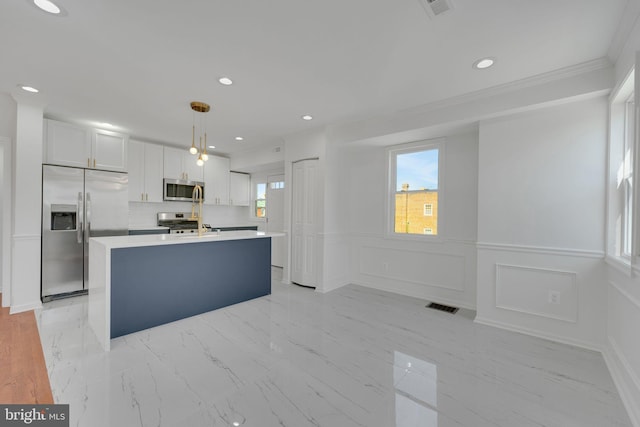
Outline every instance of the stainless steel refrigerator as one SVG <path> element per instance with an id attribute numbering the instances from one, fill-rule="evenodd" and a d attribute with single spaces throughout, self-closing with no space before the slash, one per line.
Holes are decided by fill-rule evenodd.
<path id="1" fill-rule="evenodd" d="M 57 166 L 43 165 L 42 218 L 42 244 L 41 295 L 43 301 L 86 293 L 88 286 L 88 241 L 90 237 L 124 235 L 128 234 L 128 174 L 122 173 Z"/>

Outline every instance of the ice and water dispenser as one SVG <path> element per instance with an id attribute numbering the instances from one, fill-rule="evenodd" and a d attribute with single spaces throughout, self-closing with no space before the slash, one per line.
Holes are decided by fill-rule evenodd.
<path id="1" fill-rule="evenodd" d="M 57 204 L 51 204 L 51 231 L 62 230 L 76 230 L 77 218 L 77 205 Z"/>

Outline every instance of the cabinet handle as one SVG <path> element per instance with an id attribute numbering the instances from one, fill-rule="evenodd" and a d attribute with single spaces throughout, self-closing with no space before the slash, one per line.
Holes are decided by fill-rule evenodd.
<path id="1" fill-rule="evenodd" d="M 146 193 L 146 201 L 148 201 L 148 193 Z"/>
<path id="2" fill-rule="evenodd" d="M 145 200 L 144 199 L 144 196 L 142 192 L 141 194 L 141 201 Z"/>
<path id="3" fill-rule="evenodd" d="M 90 165 L 90 158 L 87 158 L 87 166 L 89 169 Z"/>
<path id="4" fill-rule="evenodd" d="M 96 160 L 94 157 L 93 162 L 93 167 L 96 168 Z"/>

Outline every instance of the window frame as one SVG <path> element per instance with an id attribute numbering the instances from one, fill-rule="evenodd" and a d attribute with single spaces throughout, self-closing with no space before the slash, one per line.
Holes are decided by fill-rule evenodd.
<path id="1" fill-rule="evenodd" d="M 265 200 L 265 215 L 266 213 L 266 194 L 268 187 L 268 183 L 266 179 L 256 179 L 256 180 L 252 182 L 252 199 L 251 212 L 251 216 L 254 220 L 263 222 L 266 221 L 266 216 L 261 217 L 256 215 L 257 213 L 257 204 L 258 200 Z M 258 199 L 258 186 L 262 184 L 266 185 L 265 186 L 265 199 Z"/>
<path id="2" fill-rule="evenodd" d="M 446 220 L 443 214 L 445 205 L 445 158 L 445 138 L 437 138 L 433 139 L 422 140 L 390 146 L 386 148 L 387 171 L 387 194 L 385 206 L 386 224 L 385 237 L 395 239 L 437 242 L 442 240 L 446 229 Z M 438 186 L 437 190 L 438 194 L 437 211 L 437 226 L 438 234 L 423 234 L 395 233 L 395 205 L 397 169 L 397 156 L 401 154 L 405 154 L 422 151 L 432 150 L 433 149 L 438 149 Z"/>
<path id="3" fill-rule="evenodd" d="M 622 212 L 622 226 L 621 247 L 620 256 L 631 261 L 634 251 L 633 236 L 635 204 L 636 196 L 635 192 L 636 154 L 636 136 L 635 132 L 636 122 L 635 93 L 633 91 L 624 101 L 624 135 L 622 145 L 623 167 L 623 176 L 624 188 Z M 629 153 L 627 160 L 627 150 Z"/>
<path id="4" fill-rule="evenodd" d="M 625 77 L 609 96 L 609 130 L 608 147 L 606 229 L 605 262 L 630 277 L 633 271 L 640 275 L 640 236 L 638 210 L 640 206 L 638 198 L 639 194 L 638 190 L 640 163 L 638 156 L 638 143 L 639 131 L 638 104 L 630 111 L 628 102 L 634 98 L 637 102 L 639 98 L 634 94 L 640 87 L 640 75 L 635 73 L 636 66 L 631 68 Z M 627 165 L 631 170 L 631 176 L 627 175 Z M 630 155 L 626 158 L 626 150 L 630 150 Z M 637 57 L 636 65 L 640 63 L 640 56 Z M 630 120 L 633 126 L 629 126 Z"/>

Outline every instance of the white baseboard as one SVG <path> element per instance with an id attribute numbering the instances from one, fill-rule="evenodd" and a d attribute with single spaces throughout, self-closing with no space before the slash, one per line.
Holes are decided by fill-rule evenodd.
<path id="1" fill-rule="evenodd" d="M 42 303 L 39 301 L 35 302 L 29 303 L 28 304 L 24 304 L 16 306 L 11 306 L 10 309 L 10 314 L 14 314 L 23 312 L 37 309 L 42 308 Z"/>
<path id="2" fill-rule="evenodd" d="M 477 316 L 474 321 L 477 323 L 510 331 L 545 339 L 552 341 L 602 353 L 602 347 L 594 343 L 579 340 L 569 339 L 568 338 L 551 334 L 542 333 L 539 331 L 533 330 L 528 328 L 518 327 L 505 323 Z"/>
<path id="3" fill-rule="evenodd" d="M 476 306 L 462 302 L 458 300 L 450 299 L 445 297 L 429 295 L 421 295 L 404 292 L 400 292 L 399 289 L 383 286 L 374 285 L 355 281 L 350 283 L 352 283 L 356 285 L 379 290 L 415 298 L 422 299 L 427 301 L 434 302 L 471 310 L 476 311 Z"/>
<path id="4" fill-rule="evenodd" d="M 640 396 L 640 382 L 631 369 L 629 363 L 619 349 L 615 341 L 610 339 L 608 347 L 603 352 L 604 360 L 612 377 L 625 408 L 634 427 L 640 427 L 640 403 L 635 396 Z"/>

